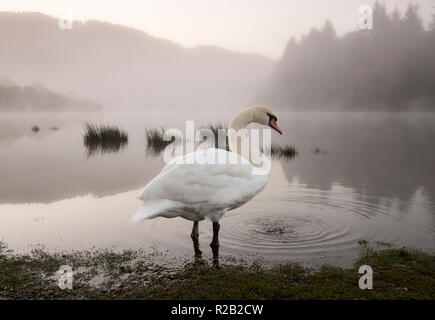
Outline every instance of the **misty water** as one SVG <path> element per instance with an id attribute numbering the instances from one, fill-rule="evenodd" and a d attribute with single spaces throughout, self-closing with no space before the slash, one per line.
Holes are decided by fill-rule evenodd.
<path id="1" fill-rule="evenodd" d="M 359 254 L 359 239 L 435 252 L 435 115 L 430 113 L 394 113 L 284 112 L 275 110 L 284 136 L 273 135 L 275 142 L 295 145 L 299 153 L 295 159 L 273 159 L 271 180 L 265 190 L 243 206 L 226 214 L 221 221 L 220 256 L 238 256 L 252 261 L 258 259 L 269 262 L 290 260 L 313 265 L 328 263 L 340 265 L 350 264 Z M 231 113 L 187 111 L 165 112 L 156 110 L 143 113 L 70 113 L 2 114 L 0 118 L 0 238 L 16 251 L 28 251 L 39 245 L 51 250 L 101 248 L 161 250 L 176 256 L 194 256 L 190 234 L 192 223 L 181 218 L 148 220 L 132 227 L 127 226 L 127 221 L 143 203 L 135 198 L 142 189 L 164 166 L 163 158 L 146 152 L 145 128 L 176 127 L 184 132 L 185 120 L 195 120 L 196 127 L 220 121 L 227 123 L 233 117 Z M 117 124 L 129 133 L 128 146 L 109 153 L 89 153 L 83 144 L 84 123 Z M 211 223 L 204 221 L 200 223 L 200 246 L 206 256 L 210 256 Z M 32 125 L 39 125 L 40 132 L 31 132 Z M 56 125 L 60 130 L 51 130 Z"/>

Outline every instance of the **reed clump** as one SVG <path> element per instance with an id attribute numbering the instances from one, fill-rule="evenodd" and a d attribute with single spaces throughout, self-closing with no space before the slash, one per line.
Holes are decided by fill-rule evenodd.
<path id="1" fill-rule="evenodd" d="M 160 128 L 162 129 L 145 129 L 146 151 L 148 155 L 159 155 L 170 143 L 174 142 L 175 138 L 176 137 L 172 137 L 170 141 L 166 141 L 164 138 L 165 128 Z"/>
<path id="2" fill-rule="evenodd" d="M 124 130 L 120 128 L 115 126 L 105 125 L 99 125 L 86 123 L 84 137 L 83 135 L 84 144 L 88 152 L 88 157 L 97 153 L 102 153 L 119 152 L 123 148 L 127 146 L 128 142 L 128 134 Z"/>
<path id="3" fill-rule="evenodd" d="M 293 158 L 298 155 L 298 153 L 295 147 L 295 146 L 287 144 L 281 145 L 275 144 L 273 143 L 271 147 L 271 153 L 272 157 L 277 158 Z"/>

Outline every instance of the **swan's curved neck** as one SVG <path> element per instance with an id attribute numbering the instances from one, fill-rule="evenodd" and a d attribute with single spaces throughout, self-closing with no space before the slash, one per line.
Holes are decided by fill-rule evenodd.
<path id="1" fill-rule="evenodd" d="M 264 166 L 264 162 L 268 160 L 266 158 L 259 150 L 249 139 L 248 130 L 247 132 L 246 126 L 255 121 L 251 110 L 248 109 L 241 112 L 231 121 L 229 126 L 228 133 L 228 137 L 229 147 L 231 151 L 238 154 L 244 158 L 250 161 L 254 166 L 259 167 Z"/>
<path id="2" fill-rule="evenodd" d="M 253 115 L 251 110 L 249 109 L 248 109 L 241 112 L 235 117 L 233 119 L 230 123 L 229 128 L 238 131 L 241 129 L 243 129 L 252 122 L 254 121 Z"/>

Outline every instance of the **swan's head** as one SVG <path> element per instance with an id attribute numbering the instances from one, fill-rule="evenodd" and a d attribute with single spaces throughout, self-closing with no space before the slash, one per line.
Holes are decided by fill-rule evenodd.
<path id="1" fill-rule="evenodd" d="M 250 108 L 251 114 L 252 112 L 253 122 L 268 126 L 269 126 L 280 134 L 282 135 L 282 131 L 281 130 L 278 126 L 276 122 L 278 120 L 276 116 L 269 107 L 265 106 L 255 106 Z"/>

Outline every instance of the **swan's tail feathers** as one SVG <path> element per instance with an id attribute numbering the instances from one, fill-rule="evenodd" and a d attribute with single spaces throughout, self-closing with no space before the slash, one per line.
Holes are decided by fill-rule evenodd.
<path id="1" fill-rule="evenodd" d="M 145 201 L 145 205 L 132 216 L 129 222 L 129 226 L 135 224 L 142 220 L 147 219 L 151 219 L 160 216 L 170 217 L 171 215 L 170 213 L 171 209 L 181 208 L 181 204 L 178 202 L 164 199 L 166 200 L 154 200 L 146 202 Z"/>

